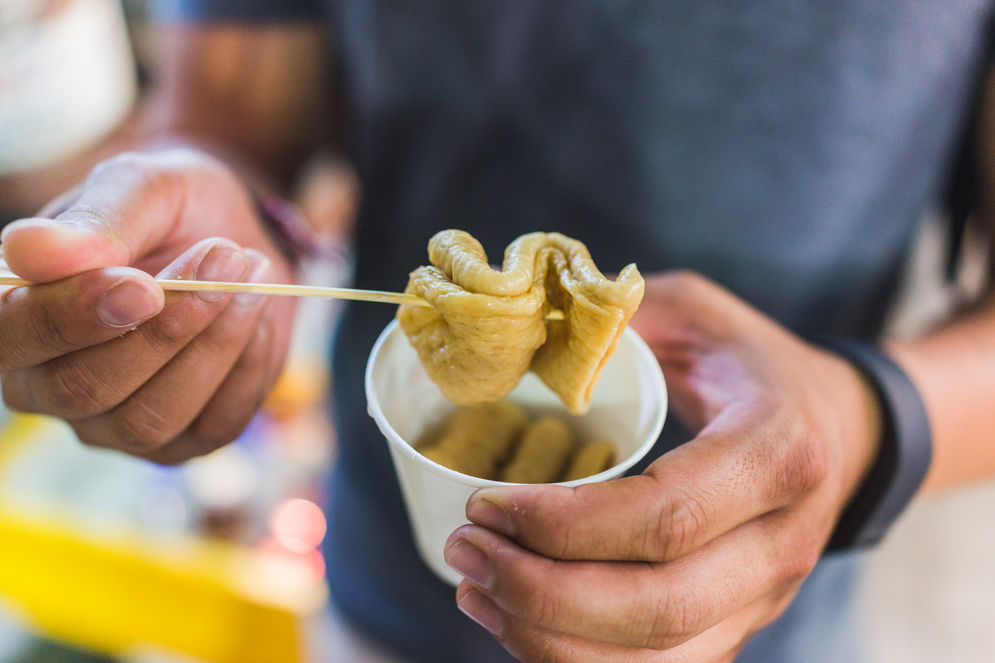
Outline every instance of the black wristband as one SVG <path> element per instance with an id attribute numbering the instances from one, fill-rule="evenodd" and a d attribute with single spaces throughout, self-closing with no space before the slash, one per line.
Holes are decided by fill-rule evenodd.
<path id="1" fill-rule="evenodd" d="M 914 496 L 926 475 L 932 457 L 932 439 L 927 413 L 917 389 L 902 369 L 873 344 L 852 340 L 832 340 L 821 345 L 850 361 L 870 382 L 878 398 L 883 416 L 881 445 L 875 461 L 851 500 L 843 511 L 827 546 L 829 552 L 869 547 L 880 541 Z"/>

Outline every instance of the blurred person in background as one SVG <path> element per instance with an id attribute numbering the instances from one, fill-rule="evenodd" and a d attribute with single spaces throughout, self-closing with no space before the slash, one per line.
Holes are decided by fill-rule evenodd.
<path id="1" fill-rule="evenodd" d="M 469 520 L 447 543 L 447 561 L 467 578 L 455 593 L 425 568 L 414 550 L 385 443 L 365 413 L 361 384 L 366 355 L 393 311 L 364 303 L 347 307 L 334 342 L 335 418 L 341 448 L 331 487 L 327 564 L 333 598 L 351 623 L 400 654 L 417 661 L 643 661 L 844 662 L 860 661 L 853 597 L 862 548 L 877 542 L 914 494 L 995 475 L 990 408 L 995 388 L 995 306 L 988 297 L 935 331 L 911 341 L 880 341 L 881 330 L 911 239 L 925 213 L 939 204 L 979 79 L 985 84 L 990 3 L 976 0 L 737 4 L 720 2 L 420 3 L 184 0 L 163 5 L 162 42 L 141 124 L 148 141 L 97 166 L 82 184 L 2 234 L 4 258 L 14 272 L 41 285 L 9 290 L 0 301 L 0 366 L 4 398 L 11 407 L 66 418 L 82 441 L 170 464 L 209 452 L 237 437 L 279 372 L 289 338 L 289 300 L 204 293 L 163 294 L 151 277 L 290 282 L 297 257 L 314 246 L 276 200 L 301 162 L 341 117 L 364 194 L 355 236 L 357 288 L 400 289 L 434 231 L 448 227 L 468 229 L 493 251 L 526 231 L 558 230 L 584 241 L 606 271 L 634 261 L 648 277 L 645 300 L 631 323 L 655 350 L 666 376 L 675 413 L 641 474 L 579 489 L 537 486 L 484 491 L 467 502 Z M 990 224 L 992 98 L 984 84 L 969 149 L 979 166 L 978 220 Z"/>
<path id="2" fill-rule="evenodd" d="M 96 159 L 112 156 L 116 151 L 112 134 L 126 131 L 126 119 L 134 104 L 138 84 L 123 11 L 118 0 L 7 0 L 0 4 L 0 223 L 36 211 L 39 203 L 76 183 Z"/>

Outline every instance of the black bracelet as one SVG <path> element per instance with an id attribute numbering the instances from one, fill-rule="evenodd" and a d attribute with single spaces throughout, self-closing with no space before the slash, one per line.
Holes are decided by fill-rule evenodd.
<path id="1" fill-rule="evenodd" d="M 927 412 L 917 389 L 902 369 L 873 344 L 852 340 L 832 340 L 821 345 L 850 361 L 870 382 L 880 403 L 883 416 L 881 445 L 874 463 L 851 500 L 844 509 L 827 546 L 829 552 L 842 551 L 868 547 L 878 543 L 915 495 L 927 473 L 932 455 L 932 438 Z"/>

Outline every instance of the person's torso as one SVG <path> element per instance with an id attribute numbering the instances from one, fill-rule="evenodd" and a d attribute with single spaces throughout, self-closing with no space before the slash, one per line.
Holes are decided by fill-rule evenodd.
<path id="1" fill-rule="evenodd" d="M 634 260 L 645 273 L 678 267 L 700 270 L 792 327 L 867 334 L 880 322 L 881 302 L 913 226 L 935 198 L 979 54 L 988 3 L 981 0 L 935 1 L 789 0 L 761 3 L 707 1 L 459 2 L 340 2 L 333 2 L 352 149 L 361 169 L 365 192 L 357 249 L 359 284 L 401 288 L 409 270 L 425 261 L 425 243 L 435 230 L 458 226 L 479 235 L 495 261 L 511 238 L 532 230 L 558 230 L 585 241 L 600 264 L 610 271 Z"/>
<path id="2" fill-rule="evenodd" d="M 524 232 L 557 230 L 586 242 L 599 266 L 610 272 L 634 261 L 644 274 L 681 267 L 700 271 L 800 333 L 870 336 L 879 331 L 907 245 L 922 215 L 937 201 L 982 53 L 990 3 L 980 0 L 659 1 L 327 0 L 324 5 L 335 24 L 335 51 L 341 68 L 351 150 L 364 188 L 356 245 L 356 278 L 359 288 L 403 289 L 409 271 L 427 261 L 426 242 L 437 229 L 462 228 L 478 236 L 496 263 L 507 243 Z M 349 307 L 339 330 L 334 366 L 340 457 L 331 507 L 329 574 L 342 608 L 380 636 L 430 661 L 432 651 L 452 653 L 450 660 L 497 660 L 460 657 L 461 646 L 488 647 L 489 637 L 457 614 L 450 593 L 419 563 L 406 530 L 385 523 L 405 518 L 384 442 L 365 414 L 361 374 L 372 341 L 394 312 L 368 303 Z M 752 648 L 761 661 L 814 660 L 817 652 L 791 650 L 806 627 L 839 625 L 847 597 L 830 599 L 826 586 L 847 594 L 848 582 L 814 582 L 789 613 L 790 632 L 767 631 Z M 448 635 L 443 640 L 422 630 L 433 628 Z M 418 610 L 390 609 L 413 601 Z"/>

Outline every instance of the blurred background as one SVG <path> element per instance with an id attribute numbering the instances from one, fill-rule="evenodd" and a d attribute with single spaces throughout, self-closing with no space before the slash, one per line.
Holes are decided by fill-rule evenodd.
<path id="1" fill-rule="evenodd" d="M 326 535 L 322 486 L 334 458 L 334 443 L 324 406 L 328 388 L 327 341 L 336 313 L 334 305 L 307 300 L 299 310 L 298 332 L 286 372 L 260 415 L 234 445 L 181 467 L 166 468 L 80 446 L 67 428 L 54 421 L 0 411 L 0 663 L 114 661 L 177 663 L 296 663 L 315 659 L 369 662 L 393 660 L 346 627 L 328 607 L 320 544 Z M 132 113 L 146 82 L 144 63 L 156 40 L 146 2 L 137 0 L 0 0 L 0 224 L 30 213 L 80 180 L 95 160 L 115 152 L 131 132 Z M 863 625 L 873 661 L 980 663 L 995 660 L 995 485 L 983 485 L 917 503 L 870 559 L 863 591 Z M 339 237 L 342 259 L 305 266 L 305 281 L 324 285 L 344 284 L 349 278 L 348 237 L 359 192 L 349 164 L 333 152 L 316 155 L 295 186 L 294 200 L 312 221 Z M 943 285 L 945 249 L 939 224 L 926 221 L 915 257 L 908 267 L 904 301 L 892 315 L 895 334 L 910 334 L 944 313 L 952 300 L 980 284 L 984 251 L 967 252 L 957 285 Z"/>

